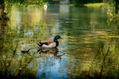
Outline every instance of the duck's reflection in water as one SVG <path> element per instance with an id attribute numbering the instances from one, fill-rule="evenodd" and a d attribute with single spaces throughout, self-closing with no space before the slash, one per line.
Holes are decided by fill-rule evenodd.
<path id="1" fill-rule="evenodd" d="M 39 79 L 50 79 L 48 78 L 54 79 L 58 79 L 56 78 L 61 79 L 68 79 L 68 74 L 67 76 L 68 70 L 65 66 L 67 65 L 67 58 L 64 58 L 64 53 L 58 50 L 58 48 L 51 48 L 53 49 L 49 48 L 51 49 L 47 48 L 49 49 L 44 48 L 40 48 L 38 51 L 40 56 L 42 56 L 38 59 L 40 59 L 39 62 L 40 62 L 38 66 L 38 71 L 36 75 Z"/>
<path id="2" fill-rule="evenodd" d="M 38 51 L 39 54 L 43 55 L 44 54 L 48 54 L 52 55 L 58 59 L 62 59 L 60 58 L 65 54 L 57 49 L 59 48 L 39 48 Z"/>

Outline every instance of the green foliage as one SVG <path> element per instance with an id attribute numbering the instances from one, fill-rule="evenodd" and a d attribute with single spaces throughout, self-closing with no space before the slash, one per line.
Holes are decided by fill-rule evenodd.
<path id="1" fill-rule="evenodd" d="M 43 4 L 44 2 L 44 0 L 4 0 L 9 3 L 13 3 L 26 4 Z"/>

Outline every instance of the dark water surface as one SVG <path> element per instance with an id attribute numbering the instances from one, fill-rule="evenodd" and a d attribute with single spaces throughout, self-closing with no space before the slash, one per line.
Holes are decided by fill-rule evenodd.
<path id="1" fill-rule="evenodd" d="M 110 22 L 110 17 L 108 13 L 109 7 L 100 7 L 102 8 L 94 7 L 77 7 L 62 5 L 50 5 L 49 4 L 47 8 L 42 8 L 39 6 L 34 5 L 22 6 L 18 6 L 14 5 L 12 6 L 7 8 L 8 12 L 8 16 L 10 20 L 7 22 L 0 22 L 0 57 L 1 63 L 0 61 L 1 74 L 6 75 L 9 77 L 20 78 L 28 78 L 53 79 L 74 79 L 91 77 L 91 78 L 103 76 L 104 77 L 110 77 L 118 78 L 119 68 L 119 42 L 118 37 L 119 39 L 118 23 Z M 39 52 L 37 52 L 38 48 L 37 43 L 40 39 L 45 40 L 53 39 L 53 37 L 58 34 L 59 35 L 64 38 L 60 40 L 59 39 L 60 44 L 57 49 L 45 49 Z M 29 48 L 31 50 L 27 53 L 22 53 L 24 49 L 26 52 Z M 103 58 L 106 57 L 105 59 Z"/>

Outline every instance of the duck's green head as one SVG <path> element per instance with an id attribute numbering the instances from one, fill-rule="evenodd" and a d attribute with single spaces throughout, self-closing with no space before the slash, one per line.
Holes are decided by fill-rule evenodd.
<path id="1" fill-rule="evenodd" d="M 59 35 L 57 35 L 54 37 L 54 41 L 56 41 L 61 38 Z"/>

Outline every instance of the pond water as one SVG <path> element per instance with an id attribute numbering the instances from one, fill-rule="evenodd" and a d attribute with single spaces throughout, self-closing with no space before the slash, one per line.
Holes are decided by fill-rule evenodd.
<path id="1" fill-rule="evenodd" d="M 29 5 L 19 6 L 13 5 L 5 9 L 9 12 L 8 13 L 9 21 L 1 21 L 0 24 L 0 55 L 0 62 L 1 74 L 3 74 L 3 76 L 7 74 L 8 77 L 21 78 L 28 78 L 51 79 L 75 79 L 91 77 L 92 78 L 103 76 L 104 78 L 107 77 L 113 77 L 117 78 L 118 76 L 119 62 L 119 43 L 118 45 L 119 39 L 118 22 L 112 22 L 110 21 L 110 17 L 108 13 L 109 7 L 76 7 L 64 5 L 48 5 L 46 8 L 35 5 Z M 59 44 L 58 48 L 52 49 L 43 49 L 42 51 L 38 52 L 38 47 L 37 43 L 41 40 L 49 40 L 53 39 L 55 35 L 60 35 L 63 39 L 59 40 L 60 44 Z M 21 52 L 25 51 L 30 50 L 31 51 L 24 53 Z"/>

